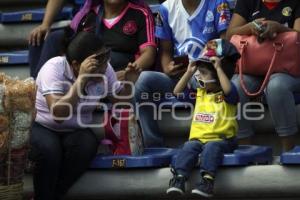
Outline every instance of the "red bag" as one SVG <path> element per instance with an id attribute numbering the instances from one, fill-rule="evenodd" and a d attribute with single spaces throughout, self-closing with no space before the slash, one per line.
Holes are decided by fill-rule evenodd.
<path id="1" fill-rule="evenodd" d="M 111 151 L 113 155 L 129 155 L 138 156 L 143 154 L 143 144 L 141 131 L 139 126 L 133 114 L 133 111 L 128 109 L 118 109 L 120 110 L 115 110 L 107 116 L 108 118 L 107 122 L 105 126 L 105 138 L 102 142 L 102 144 L 110 146 Z"/>
<path id="2" fill-rule="evenodd" d="M 235 35 L 231 38 L 231 42 L 236 46 L 241 55 L 241 57 L 237 65 L 237 70 L 240 76 L 241 85 L 243 89 L 248 96 L 256 96 L 262 93 L 272 73 L 285 73 L 289 74 L 293 76 L 300 76 L 300 38 L 298 32 L 285 32 L 280 34 L 273 40 L 266 40 L 259 44 L 256 36 L 239 35 Z M 243 74 L 246 74 L 258 76 L 265 76 L 265 78 L 259 90 L 259 91 L 253 93 L 249 92 L 245 85 L 243 78 Z"/>

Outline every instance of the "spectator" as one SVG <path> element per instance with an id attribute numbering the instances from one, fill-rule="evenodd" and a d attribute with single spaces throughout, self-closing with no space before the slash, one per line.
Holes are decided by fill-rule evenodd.
<path id="1" fill-rule="evenodd" d="M 224 37 L 228 25 L 230 20 L 230 13 L 228 5 L 225 0 L 166 0 L 160 7 L 156 22 L 156 35 L 160 40 L 160 49 L 162 69 L 164 73 L 156 72 L 143 72 L 136 83 L 135 100 L 136 104 L 141 104 L 146 101 L 151 102 L 156 102 L 152 99 L 153 94 L 172 94 L 173 89 L 177 82 L 179 77 L 186 71 L 186 66 L 182 64 L 174 62 L 174 57 L 179 56 L 188 55 L 190 60 L 194 60 L 198 58 L 203 47 L 207 41 L 215 38 Z M 152 110 L 156 109 L 149 105 L 143 105 L 137 110 L 144 136 L 144 142 L 146 147 L 158 147 L 164 145 L 163 137 L 159 131 L 157 122 Z M 144 94 L 149 97 L 144 98 Z"/>
<path id="2" fill-rule="evenodd" d="M 140 72 L 151 68 L 154 64 L 156 52 L 156 46 L 154 36 L 154 24 L 152 14 L 149 8 L 139 0 L 128 1 L 124 0 L 113 1 L 111 0 L 87 0 L 84 6 L 75 16 L 71 24 L 71 28 L 76 32 L 86 31 L 93 32 L 102 37 L 104 42 L 107 47 L 111 48 L 111 64 L 117 73 L 119 80 L 124 80 L 125 68 L 130 67 L 135 69 Z M 62 30 L 52 32 L 48 36 L 49 29 L 55 15 L 62 5 L 62 0 L 50 0 L 47 5 L 46 14 L 42 25 L 33 30 L 29 38 L 30 48 L 30 57 L 31 75 L 35 77 L 43 64 L 50 58 L 62 54 L 62 42 L 64 34 Z M 36 47 L 36 45 L 40 45 L 44 35 L 48 35 L 43 46 Z M 60 1 L 56 5 L 51 1 Z"/>
<path id="3" fill-rule="evenodd" d="M 92 121 L 92 114 L 100 98 L 107 94 L 112 99 L 113 92 L 125 95 L 126 89 L 117 80 L 115 72 L 108 62 L 109 58 L 109 52 L 104 46 L 101 40 L 95 35 L 91 33 L 81 32 L 71 42 L 66 51 L 66 56 L 59 57 L 55 57 L 46 62 L 39 73 L 36 82 L 38 88 L 36 102 L 37 116 L 32 128 L 31 144 L 32 148 L 30 158 L 37 164 L 34 173 L 34 188 L 36 200 L 48 200 L 59 199 L 65 195 L 68 190 L 81 175 L 89 166 L 96 154 L 98 143 L 97 139 L 93 132 L 88 128 Z M 96 75 L 100 77 L 89 77 L 89 75 Z"/>
<path id="4" fill-rule="evenodd" d="M 278 33 L 290 31 L 300 31 L 300 1 L 287 0 L 283 1 L 279 0 L 250 0 L 246 1 L 242 0 L 238 0 L 236 6 L 232 20 L 227 33 L 227 38 L 230 39 L 232 35 L 236 34 L 243 35 L 249 35 L 253 34 L 263 38 L 274 38 Z M 266 88 L 265 93 L 268 105 L 276 131 L 281 138 L 282 148 L 285 151 L 292 149 L 295 144 L 294 136 L 298 131 L 296 116 L 296 111 L 293 93 L 296 92 L 300 92 L 300 78 L 284 73 L 274 73 L 271 76 Z M 241 143 L 251 143 L 251 137 L 253 136 L 254 132 L 251 121 L 247 121 L 243 116 L 239 122 L 239 129 L 238 136 L 241 140 Z M 264 77 L 245 75 L 244 78 L 245 84 L 250 91 L 255 91 L 261 83 Z M 239 75 L 234 75 L 233 80 L 239 92 L 241 104 L 243 105 L 249 101 L 249 97 L 244 92 L 240 84 Z M 263 20 L 266 27 L 266 31 L 260 35 L 259 32 L 255 27 L 253 20 L 260 24 Z"/>
<path id="5" fill-rule="evenodd" d="M 191 126 L 189 141 L 185 143 L 182 149 L 178 152 L 173 172 L 174 176 L 170 181 L 170 188 L 167 190 L 167 194 L 183 194 L 185 191 L 185 182 L 190 175 L 191 171 L 195 166 L 199 158 L 201 152 L 200 174 L 201 173 L 200 179 L 192 193 L 200 196 L 209 197 L 213 196 L 213 187 L 217 169 L 222 162 L 224 153 L 232 153 L 235 148 L 237 148 L 237 143 L 235 137 L 237 131 L 236 112 L 237 111 L 238 95 L 236 88 L 229 80 L 233 75 L 236 61 L 240 56 L 235 47 L 230 43 L 224 40 L 218 39 L 210 42 L 215 44 L 214 50 L 212 49 L 207 45 L 202 54 L 199 61 L 193 62 L 189 65 L 187 70 L 174 89 L 174 94 L 177 95 L 183 92 L 189 81 L 193 77 L 199 82 L 193 119 Z M 214 56 L 210 53 L 214 51 Z M 198 70 L 197 74 L 194 73 Z"/>

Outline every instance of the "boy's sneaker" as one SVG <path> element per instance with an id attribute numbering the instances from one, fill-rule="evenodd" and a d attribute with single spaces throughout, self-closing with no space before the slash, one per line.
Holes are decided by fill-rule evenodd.
<path id="1" fill-rule="evenodd" d="M 174 169 L 171 169 L 172 174 L 173 172 L 173 177 L 170 181 L 169 183 L 169 187 L 166 192 L 169 195 L 176 196 L 183 195 L 185 192 L 185 177 L 181 175 L 178 175 Z"/>
<path id="2" fill-rule="evenodd" d="M 213 193 L 214 181 L 206 178 L 201 178 L 201 180 L 197 185 L 196 183 L 196 187 L 197 188 L 193 189 L 191 193 L 197 195 L 204 196 L 202 197 L 206 197 L 208 198 L 213 196 Z"/>

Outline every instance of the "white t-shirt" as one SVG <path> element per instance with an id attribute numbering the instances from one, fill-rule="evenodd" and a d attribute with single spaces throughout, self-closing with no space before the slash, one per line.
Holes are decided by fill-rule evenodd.
<path id="1" fill-rule="evenodd" d="M 105 74 L 97 80 L 91 81 L 88 82 L 85 88 L 85 93 L 79 99 L 78 103 L 73 109 L 72 115 L 61 123 L 57 123 L 53 118 L 46 101 L 45 95 L 52 94 L 66 94 L 75 81 L 76 79 L 71 68 L 66 59 L 66 57 L 55 57 L 46 62 L 40 71 L 36 80 L 37 87 L 38 87 L 36 99 L 36 107 L 37 111 L 36 122 L 50 129 L 58 131 L 69 131 L 86 126 L 92 122 L 92 114 L 98 104 L 99 100 L 107 96 L 111 96 L 113 92 L 118 93 L 122 88 L 121 83 L 117 79 L 115 72 L 109 63 Z"/>

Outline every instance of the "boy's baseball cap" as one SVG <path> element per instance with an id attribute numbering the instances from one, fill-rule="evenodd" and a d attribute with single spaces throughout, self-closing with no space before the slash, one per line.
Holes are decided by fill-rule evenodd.
<path id="1" fill-rule="evenodd" d="M 223 39 L 215 39 L 207 42 L 200 55 L 199 59 L 195 60 L 201 62 L 211 63 L 211 61 L 209 59 L 214 56 L 221 58 L 225 58 L 229 59 L 234 62 L 235 62 L 240 58 L 240 54 L 234 45 L 228 41 Z"/>
<path id="2" fill-rule="evenodd" d="M 210 60 L 211 57 L 218 57 L 222 59 L 222 68 L 226 75 L 230 78 L 233 76 L 235 70 L 236 64 L 236 63 L 241 56 L 240 54 L 234 45 L 228 41 L 223 39 L 215 39 L 208 41 L 201 53 L 200 56 L 196 61 L 197 66 L 202 64 L 200 63 L 208 63 L 213 64 Z"/>

